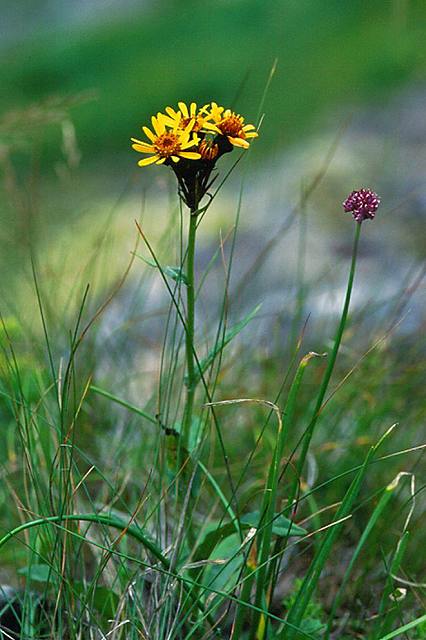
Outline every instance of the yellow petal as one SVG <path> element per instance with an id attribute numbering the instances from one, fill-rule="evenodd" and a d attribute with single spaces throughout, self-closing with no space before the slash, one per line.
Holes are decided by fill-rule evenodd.
<path id="1" fill-rule="evenodd" d="M 173 129 L 174 131 L 179 126 L 180 120 L 180 116 L 178 116 L 176 120 L 170 117 L 164 116 L 163 116 L 162 120 L 165 125 Z"/>
<path id="2" fill-rule="evenodd" d="M 250 132 L 246 133 L 246 138 L 253 138 L 258 137 L 259 134 L 258 133 L 253 131 L 254 132 Z"/>
<path id="3" fill-rule="evenodd" d="M 186 144 L 181 144 L 181 149 L 187 149 L 197 145 L 199 141 L 198 137 L 197 139 L 192 139 L 185 143 Z"/>
<path id="4" fill-rule="evenodd" d="M 195 120 L 191 118 L 191 119 L 187 125 L 184 130 L 184 133 L 188 133 L 192 130 L 193 126 L 194 128 Z"/>
<path id="5" fill-rule="evenodd" d="M 170 118 L 166 115 L 158 111 L 157 116 L 157 122 L 163 133 L 166 131 L 166 125 L 170 120 Z"/>
<path id="6" fill-rule="evenodd" d="M 171 158 L 173 162 L 177 163 L 179 161 L 179 157 L 178 156 L 172 155 Z"/>
<path id="7" fill-rule="evenodd" d="M 168 106 L 165 110 L 168 115 L 173 119 L 177 118 L 179 115 L 172 107 Z"/>
<path id="8" fill-rule="evenodd" d="M 153 145 L 143 144 L 133 144 L 132 147 L 135 150 L 139 152 L 146 153 L 151 153 L 155 152 L 155 149 Z"/>
<path id="9" fill-rule="evenodd" d="M 181 125 L 181 115 L 182 114 L 178 113 L 175 120 L 173 120 L 173 132 L 174 130 L 175 134 Z"/>
<path id="10" fill-rule="evenodd" d="M 156 162 L 159 158 L 159 156 L 157 155 L 155 155 L 148 158 L 143 159 L 139 161 L 138 160 L 138 165 L 141 166 L 146 166 Z"/>
<path id="11" fill-rule="evenodd" d="M 215 125 L 211 123 L 207 122 L 203 122 L 203 127 L 201 128 L 206 129 L 209 131 L 213 131 L 216 133 L 221 133 L 220 129 Z"/>
<path id="12" fill-rule="evenodd" d="M 165 127 L 163 122 L 154 116 L 152 116 L 151 121 L 152 121 L 152 125 L 157 136 L 161 136 L 165 131 Z"/>
<path id="13" fill-rule="evenodd" d="M 155 143 L 156 137 L 148 127 L 144 126 L 143 125 L 142 129 L 145 134 L 148 138 L 150 140 Z"/>
<path id="14" fill-rule="evenodd" d="M 194 102 L 193 101 L 190 105 L 190 113 L 191 117 L 195 117 L 197 108 L 197 104 Z"/>
<path id="15" fill-rule="evenodd" d="M 165 157 L 161 158 L 155 163 L 158 165 L 160 165 L 164 163 L 166 159 Z"/>
<path id="16" fill-rule="evenodd" d="M 188 118 L 189 116 L 188 109 L 186 103 L 182 102 L 178 102 L 178 106 L 184 117 L 184 118 Z"/>
<path id="17" fill-rule="evenodd" d="M 176 132 L 179 137 L 180 143 L 182 145 L 186 144 L 189 141 L 190 137 L 190 132 L 189 132 L 186 130 L 180 130 Z"/>
<path id="18" fill-rule="evenodd" d="M 200 159 L 201 157 L 201 153 L 182 151 L 184 152 L 180 152 L 180 156 L 184 158 L 191 159 Z"/>
<path id="19" fill-rule="evenodd" d="M 228 137 L 228 139 L 231 143 L 234 146 L 246 149 L 250 146 L 248 142 L 247 141 L 240 138 L 238 138 Z"/>
<path id="20" fill-rule="evenodd" d="M 243 129 L 246 133 L 246 131 L 254 130 L 255 128 L 255 126 L 251 124 L 248 124 L 244 126 Z"/>

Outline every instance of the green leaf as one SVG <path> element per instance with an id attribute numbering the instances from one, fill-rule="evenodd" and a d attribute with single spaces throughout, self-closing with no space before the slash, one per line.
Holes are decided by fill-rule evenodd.
<path id="1" fill-rule="evenodd" d="M 43 564 L 32 564 L 32 565 L 24 567 L 18 570 L 18 573 L 27 577 L 28 580 L 40 582 L 48 582 L 52 575 L 52 569 L 49 565 Z"/>
<path id="2" fill-rule="evenodd" d="M 153 416 L 142 409 L 139 408 L 123 399 L 116 396 L 107 391 L 100 388 L 94 385 L 90 385 L 90 390 L 97 394 L 102 396 L 108 399 L 145 418 L 153 424 L 158 425 L 158 420 Z"/>
<path id="3" fill-rule="evenodd" d="M 116 593 L 107 587 L 103 586 L 96 586 L 94 589 L 90 584 L 86 585 L 81 582 L 73 584 L 74 588 L 83 602 L 89 602 L 91 606 L 95 609 L 106 619 L 113 618 L 117 610 L 120 598 Z"/>
<path id="4" fill-rule="evenodd" d="M 201 420 L 197 417 L 193 415 L 190 429 L 188 441 L 188 452 L 192 453 L 196 450 L 200 443 L 202 438 L 202 425 Z M 175 435 L 180 436 L 182 432 L 182 426 L 181 422 L 175 422 L 170 430 L 174 436 Z"/>
<path id="5" fill-rule="evenodd" d="M 194 561 L 198 561 L 209 558 L 215 547 L 232 534 L 235 534 L 235 524 L 231 522 L 218 526 L 218 522 L 214 522 L 208 527 L 204 537 L 197 549 L 194 555 Z M 293 536 L 303 536 L 307 534 L 306 530 L 298 526 L 293 523 L 283 515 L 276 515 L 273 526 L 273 533 L 278 536 L 283 537 L 288 535 Z M 255 511 L 241 516 L 240 521 L 241 530 L 246 530 L 252 527 L 258 528 L 260 517 L 260 511 Z"/>
<path id="6" fill-rule="evenodd" d="M 161 269 L 165 275 L 177 282 L 184 283 L 187 287 L 188 283 L 187 277 L 180 267 L 167 266 L 161 267 Z M 149 266 L 153 268 L 160 268 L 155 261 L 146 258 L 141 255 L 135 253 L 134 255 L 139 258 L 145 263 Z"/>
<path id="7" fill-rule="evenodd" d="M 323 637 L 323 632 L 326 626 L 320 620 L 308 618 L 309 619 L 303 619 L 301 623 L 300 628 L 303 633 L 296 634 L 296 640 L 304 640 L 308 637 L 312 637 L 321 640 Z"/>
<path id="8" fill-rule="evenodd" d="M 188 283 L 188 280 L 186 274 L 182 271 L 180 267 L 177 267 L 167 266 L 163 268 L 164 274 L 173 279 L 174 281 L 184 283 L 187 287 Z"/>
<path id="9" fill-rule="evenodd" d="M 207 565 L 204 572 L 202 582 L 207 586 L 220 591 L 226 590 L 227 591 L 235 587 L 238 580 L 241 574 L 241 569 L 244 558 L 243 554 L 238 552 L 241 546 L 241 542 L 239 537 L 235 532 L 234 528 L 232 534 L 222 541 L 215 549 L 210 559 L 217 560 L 225 560 L 225 563 Z M 216 602 L 222 600 L 222 596 L 217 595 L 214 600 Z"/>
<path id="10" fill-rule="evenodd" d="M 272 529 L 273 534 L 279 537 L 294 536 L 303 536 L 307 534 L 306 530 L 300 527 L 281 514 L 279 515 L 275 514 Z M 241 522 L 246 526 L 257 527 L 260 519 L 260 511 L 256 511 L 243 515 L 241 518 Z M 263 521 L 262 525 L 266 525 L 268 523 Z"/>
<path id="11" fill-rule="evenodd" d="M 217 356 L 230 342 L 235 336 L 239 334 L 254 317 L 258 312 L 262 305 L 260 303 L 244 318 L 228 330 L 223 338 L 208 354 L 205 358 L 200 361 L 195 373 L 194 379 L 194 383 L 196 383 L 200 380 L 201 376 L 212 364 Z M 184 383 L 188 384 L 187 376 Z"/>
<path id="12" fill-rule="evenodd" d="M 426 614 L 423 615 L 408 623 L 391 632 L 385 636 L 380 637 L 379 640 L 391 640 L 399 636 L 407 631 L 425 623 L 426 623 Z"/>

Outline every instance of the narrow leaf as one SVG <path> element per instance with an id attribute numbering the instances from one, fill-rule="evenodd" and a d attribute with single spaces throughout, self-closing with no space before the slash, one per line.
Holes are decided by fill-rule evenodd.
<path id="1" fill-rule="evenodd" d="M 180 282 L 186 285 L 188 284 L 187 276 L 180 267 L 168 266 L 164 266 L 166 267 L 161 267 L 161 269 L 165 275 L 177 282 Z M 146 258 L 139 254 L 135 253 L 134 255 L 143 261 L 144 263 L 153 268 L 159 268 L 156 262 L 152 260 Z"/>
<path id="2" fill-rule="evenodd" d="M 410 630 L 423 623 L 426 622 L 426 613 L 416 619 L 402 626 L 388 634 L 378 639 L 380 640 L 391 640 Z"/>
<path id="3" fill-rule="evenodd" d="M 214 548 L 230 535 L 235 533 L 235 522 L 229 522 L 213 529 L 213 524 L 202 540 L 194 555 L 194 561 L 197 561 L 209 558 Z M 276 515 L 274 519 L 273 533 L 278 536 L 287 536 L 290 530 L 290 536 L 304 536 L 308 531 L 296 525 L 282 515 Z M 260 511 L 255 511 L 241 516 L 240 521 L 240 526 L 243 531 L 255 527 L 257 528 L 260 520 Z"/>
<path id="4" fill-rule="evenodd" d="M 361 467 L 352 482 L 347 492 L 335 517 L 336 525 L 329 528 L 318 550 L 313 559 L 305 577 L 294 604 L 289 613 L 287 620 L 295 627 L 300 626 L 301 621 L 305 615 L 306 609 L 318 584 L 323 569 L 330 554 L 334 544 L 343 526 L 343 519 L 350 515 L 353 506 L 358 495 L 368 467 L 374 455 L 380 446 L 393 431 L 397 424 L 394 424 L 384 433 L 375 446 L 370 449 Z M 276 640 L 295 640 L 295 633 L 293 628 L 286 633 L 285 626 L 278 635 Z"/>
<path id="5" fill-rule="evenodd" d="M 34 564 L 29 566 L 24 567 L 18 570 L 18 573 L 25 576 L 28 580 L 47 583 L 52 575 L 52 570 L 50 566 L 45 564 Z"/>
<path id="6" fill-rule="evenodd" d="M 261 307 L 260 303 L 244 318 L 228 330 L 223 338 L 208 354 L 205 358 L 200 361 L 196 371 L 194 383 L 196 383 L 200 380 L 201 376 L 213 363 L 216 357 L 231 341 L 235 337 L 240 333 L 255 316 Z M 187 377 L 185 378 L 185 383 L 188 384 Z"/>
<path id="7" fill-rule="evenodd" d="M 297 525 L 284 516 L 275 514 L 273 518 L 272 531 L 273 534 L 279 537 L 292 536 L 303 536 L 307 534 L 307 531 L 303 528 Z M 246 526 L 254 527 L 258 528 L 261 517 L 260 510 L 243 515 L 241 518 L 241 522 Z M 269 523 L 264 522 L 261 526 L 265 526 Z"/>
<path id="8" fill-rule="evenodd" d="M 108 399 L 115 403 L 120 405 L 133 412 L 145 418 L 153 424 L 158 425 L 158 420 L 154 416 L 130 403 L 125 400 L 118 397 L 113 394 L 94 385 L 91 385 L 90 388 L 91 391 Z"/>

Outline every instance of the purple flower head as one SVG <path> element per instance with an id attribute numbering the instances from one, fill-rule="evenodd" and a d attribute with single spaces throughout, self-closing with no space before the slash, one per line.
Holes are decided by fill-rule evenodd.
<path id="1" fill-rule="evenodd" d="M 373 219 L 380 204 L 380 199 L 375 192 L 369 189 L 362 188 L 362 189 L 352 191 L 345 201 L 343 203 L 343 207 L 346 212 L 351 212 L 355 220 L 360 223 L 366 219 Z"/>

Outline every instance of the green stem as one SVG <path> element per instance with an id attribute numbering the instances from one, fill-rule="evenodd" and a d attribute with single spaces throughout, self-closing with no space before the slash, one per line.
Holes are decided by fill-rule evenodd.
<path id="1" fill-rule="evenodd" d="M 186 334 L 185 338 L 186 346 L 187 392 L 182 431 L 183 445 L 186 450 L 189 450 L 195 391 L 196 383 L 194 353 L 195 304 L 195 284 L 194 269 L 195 247 L 197 220 L 196 210 L 191 210 L 188 237 L 187 262 L 186 272 L 187 282 L 187 302 L 186 325 Z"/>
<path id="2" fill-rule="evenodd" d="M 190 209 L 190 215 L 186 261 L 186 277 L 187 303 L 185 325 L 186 369 L 186 384 L 187 388 L 181 435 L 178 451 L 178 469 L 182 469 L 191 449 L 190 444 L 196 383 L 196 376 L 194 342 L 195 320 L 195 279 L 194 270 L 197 221 L 197 208 Z M 185 511 L 185 529 L 189 546 L 192 547 L 195 542 L 194 533 L 191 524 L 192 501 L 190 494 Z"/>
<path id="3" fill-rule="evenodd" d="M 28 529 L 50 523 L 56 524 L 66 521 L 81 521 L 102 524 L 123 531 L 143 544 L 161 563 L 168 570 L 170 566 L 169 560 L 163 555 L 154 542 L 137 527 L 127 524 L 119 519 L 110 516 L 99 514 L 74 514 L 58 516 L 50 516 L 26 522 L 22 524 L 10 531 L 0 539 L 0 549 L 12 538 L 21 532 Z"/>
<path id="4" fill-rule="evenodd" d="M 325 374 L 323 379 L 311 421 L 307 429 L 306 434 L 303 440 L 302 452 L 297 467 L 296 484 L 298 479 L 302 474 L 303 468 L 315 427 L 321 411 L 325 395 L 332 375 L 347 319 L 350 302 L 354 279 L 355 271 L 361 227 L 361 223 L 357 223 L 353 245 L 352 258 L 345 299 L 341 319 L 335 337 L 333 349 L 329 359 Z M 296 491 L 292 492 L 294 498 Z"/>
<path id="5" fill-rule="evenodd" d="M 252 548 L 256 541 L 253 541 L 248 550 L 246 562 L 244 568 L 244 572 L 242 576 L 243 584 L 239 600 L 240 602 L 239 606 L 237 607 L 236 614 L 230 638 L 230 640 L 237 640 L 241 637 L 245 621 L 249 614 L 254 612 L 254 610 L 247 610 L 247 603 L 250 603 L 251 593 L 256 570 L 256 566 L 250 566 L 249 558 Z M 260 616 L 261 612 L 255 612 Z"/>

